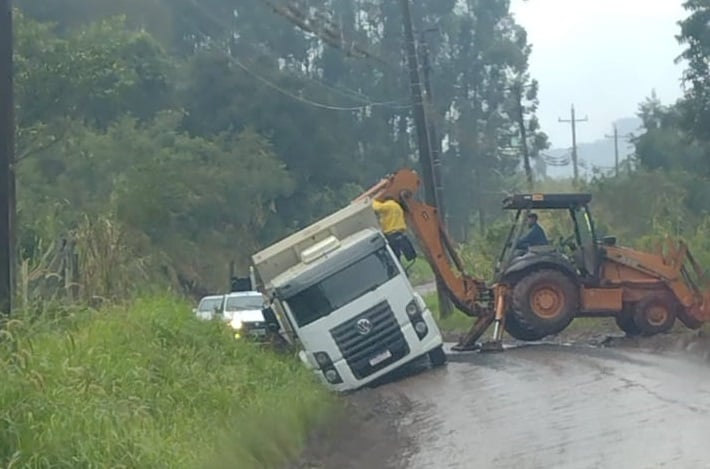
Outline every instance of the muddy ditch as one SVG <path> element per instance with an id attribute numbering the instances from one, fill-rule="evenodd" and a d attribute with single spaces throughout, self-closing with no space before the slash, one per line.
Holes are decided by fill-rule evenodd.
<path id="1" fill-rule="evenodd" d="M 367 388 L 343 397 L 343 405 L 333 417 L 330 423 L 311 435 L 306 450 L 299 460 L 285 467 L 284 469 L 406 469 L 406 450 L 414 444 L 401 428 L 399 424 L 410 410 L 412 405 L 403 395 L 384 395 L 376 389 Z"/>

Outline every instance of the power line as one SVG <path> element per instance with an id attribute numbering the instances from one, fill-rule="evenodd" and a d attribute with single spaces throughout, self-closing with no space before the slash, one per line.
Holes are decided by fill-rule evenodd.
<path id="1" fill-rule="evenodd" d="M 390 63 L 352 41 L 349 48 L 345 48 L 345 39 L 342 31 L 342 27 L 334 22 L 328 21 L 330 24 L 325 26 L 319 25 L 315 20 L 292 3 L 285 5 L 279 5 L 271 0 L 261 0 L 273 11 L 304 31 L 313 34 L 327 44 L 342 51 L 346 56 L 356 58 L 364 58 L 371 59 L 385 66 L 392 67 Z"/>
<path id="2" fill-rule="evenodd" d="M 374 103 L 349 107 L 345 106 L 341 106 L 329 105 L 296 95 L 265 78 L 250 69 L 240 61 L 234 57 L 227 55 L 228 59 L 231 61 L 245 72 L 264 84 L 284 95 L 301 102 L 318 108 L 336 111 L 355 111 L 364 110 L 370 107 L 374 107 L 378 105 L 385 105 L 382 103 Z"/>
<path id="3" fill-rule="evenodd" d="M 412 106 L 401 104 L 397 105 L 395 101 L 369 101 L 357 106 L 340 106 L 327 104 L 297 95 L 285 89 L 267 78 L 252 70 L 241 61 L 230 54 L 224 54 L 228 59 L 248 74 L 265 85 L 286 96 L 303 103 L 322 109 L 337 111 L 347 111 L 349 112 L 365 110 L 369 108 L 381 106 L 397 109 L 408 109 Z M 202 11 L 204 15 L 218 25 L 228 29 L 223 22 L 210 12 L 202 5 L 198 4 L 195 0 L 188 0 L 194 7 Z M 331 87 L 320 82 L 317 82 L 323 86 Z M 313 80 L 311 76 L 307 78 Z"/>

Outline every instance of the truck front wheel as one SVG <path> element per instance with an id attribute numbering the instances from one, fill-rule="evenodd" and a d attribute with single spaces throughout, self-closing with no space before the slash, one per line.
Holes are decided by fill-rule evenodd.
<path id="1" fill-rule="evenodd" d="M 432 367 L 439 367 L 444 365 L 447 361 L 447 357 L 443 349 L 443 345 L 442 345 L 429 352 L 428 356 L 431 363 Z"/>
<path id="2" fill-rule="evenodd" d="M 579 290 L 576 284 L 566 275 L 559 271 L 551 269 L 541 269 L 530 273 L 522 278 L 515 284 L 512 294 L 512 306 L 508 312 L 506 320 L 508 333 L 517 339 L 526 341 L 539 340 L 546 336 L 559 333 L 570 324 L 579 308 Z"/>

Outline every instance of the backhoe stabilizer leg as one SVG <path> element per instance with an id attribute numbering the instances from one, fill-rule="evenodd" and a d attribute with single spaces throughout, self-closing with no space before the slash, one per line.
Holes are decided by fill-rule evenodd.
<path id="1" fill-rule="evenodd" d="M 481 352 L 503 352 L 502 338 L 505 322 L 505 311 L 506 307 L 505 303 L 506 293 L 506 287 L 503 285 L 497 285 L 495 288 L 495 295 L 496 299 L 495 306 L 495 314 L 493 318 L 494 327 L 492 340 L 483 343 L 480 348 Z"/>
<path id="2" fill-rule="evenodd" d="M 472 351 L 482 349 L 485 347 L 475 341 L 480 338 L 494 320 L 494 316 L 490 315 L 488 316 L 480 316 L 473 325 L 469 332 L 462 336 L 457 344 L 451 349 L 455 351 Z"/>

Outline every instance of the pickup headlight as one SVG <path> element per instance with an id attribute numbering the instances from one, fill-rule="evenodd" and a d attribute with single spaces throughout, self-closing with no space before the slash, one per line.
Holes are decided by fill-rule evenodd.
<path id="1" fill-rule="evenodd" d="M 232 319 L 230 322 L 230 326 L 233 330 L 238 331 L 239 331 L 242 329 L 243 325 L 241 321 L 237 319 Z"/>

